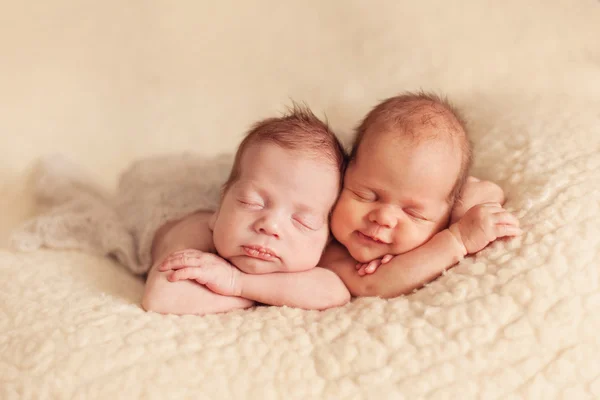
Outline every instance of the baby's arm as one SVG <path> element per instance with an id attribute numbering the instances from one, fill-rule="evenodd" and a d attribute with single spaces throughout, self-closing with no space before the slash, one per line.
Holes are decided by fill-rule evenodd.
<path id="1" fill-rule="evenodd" d="M 413 290 L 436 278 L 446 269 L 459 262 L 465 255 L 464 249 L 451 232 L 447 229 L 436 235 L 426 243 L 414 250 L 397 256 L 387 263 L 379 266 L 376 273 L 362 276 L 355 270 L 356 261 L 350 257 L 343 258 L 327 263 L 327 267 L 338 274 L 353 296 L 377 296 L 385 298 L 390 298 L 409 293 Z"/>
<path id="2" fill-rule="evenodd" d="M 209 212 L 198 212 L 178 221 L 167 223 L 157 231 L 153 242 L 152 253 L 153 265 L 148 276 L 142 300 L 142 306 L 145 310 L 168 314 L 205 314 L 223 312 L 234 309 L 247 308 L 253 305 L 253 301 L 237 297 L 222 296 L 193 281 L 168 282 L 167 278 L 168 272 L 159 271 L 159 267 L 163 261 L 175 252 L 187 249 L 197 249 L 203 251 L 214 251 L 212 240 L 212 234 L 208 227 Z"/>
<path id="3" fill-rule="evenodd" d="M 317 267 L 301 272 L 289 272 L 262 274 L 247 274 L 240 271 L 229 263 L 217 260 L 212 254 L 206 254 L 188 262 L 188 267 L 181 267 L 177 261 L 168 262 L 158 269 L 168 271 L 175 270 L 168 277 L 169 281 L 193 280 L 205 285 L 214 292 L 229 296 L 238 296 L 271 305 L 296 307 L 297 308 L 320 310 L 343 305 L 349 301 L 350 295 L 344 284 L 334 272 Z"/>
<path id="4" fill-rule="evenodd" d="M 319 310 L 345 305 L 350 299 L 350 294 L 341 279 L 332 271 L 318 267 L 306 271 L 300 272 L 276 273 L 261 275 L 242 274 L 240 281 L 241 296 L 250 299 L 267 304 Z"/>
<path id="5" fill-rule="evenodd" d="M 342 258 L 329 262 L 327 266 L 339 275 L 354 296 L 377 296 L 387 298 L 407 294 L 439 276 L 443 271 L 459 262 L 465 255 L 476 253 L 498 237 L 519 235 L 518 220 L 498 204 L 485 203 L 471 208 L 459 222 L 440 232 L 423 245 L 409 252 L 396 256 L 386 264 L 380 266 L 375 274 L 364 276 L 360 276 L 355 270 L 355 262 L 351 257 Z"/>

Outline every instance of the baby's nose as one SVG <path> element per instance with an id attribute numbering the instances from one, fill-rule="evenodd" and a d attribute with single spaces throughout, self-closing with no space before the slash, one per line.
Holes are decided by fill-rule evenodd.
<path id="1" fill-rule="evenodd" d="M 370 216 L 370 221 L 375 223 L 383 227 L 390 228 L 390 229 L 395 227 L 397 223 L 397 217 L 395 212 L 389 207 L 380 207 L 372 212 Z"/>
<path id="2" fill-rule="evenodd" d="M 271 217 L 265 217 L 258 220 L 255 225 L 255 231 L 258 233 L 279 238 L 280 236 L 280 232 L 279 225 L 276 219 Z"/>

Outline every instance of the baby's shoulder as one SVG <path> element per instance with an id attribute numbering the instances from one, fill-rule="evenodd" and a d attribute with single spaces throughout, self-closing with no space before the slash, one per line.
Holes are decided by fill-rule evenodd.
<path id="1" fill-rule="evenodd" d="M 210 252 L 217 252 L 214 248 L 212 226 L 211 222 L 213 221 L 214 211 L 198 211 L 185 217 L 178 222 L 179 234 L 182 236 L 188 237 L 198 243 L 199 249 Z"/>
<path id="2" fill-rule="evenodd" d="M 210 227 L 213 216 L 215 213 L 212 211 L 207 211 L 201 210 L 203 211 L 197 211 L 193 213 L 188 215 L 180 220 L 180 223 L 184 224 L 191 227 L 198 228 L 209 229 Z"/>

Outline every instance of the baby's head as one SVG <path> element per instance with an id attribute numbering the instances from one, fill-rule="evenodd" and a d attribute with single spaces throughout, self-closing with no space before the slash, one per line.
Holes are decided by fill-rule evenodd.
<path id="1" fill-rule="evenodd" d="M 332 215 L 331 225 L 332 233 L 357 261 L 365 262 L 381 257 L 386 254 L 402 254 L 418 247 L 447 226 L 451 210 L 467 177 L 471 161 L 471 149 L 463 120 L 452 106 L 445 100 L 437 96 L 423 93 L 416 94 L 408 93 L 385 100 L 374 108 L 365 118 L 357 129 L 357 134 L 345 175 L 343 189 Z"/>
<path id="2" fill-rule="evenodd" d="M 220 206 L 212 221 L 214 243 L 218 254 L 245 272 L 258 274 L 276 272 L 304 271 L 316 266 L 328 239 L 330 212 L 339 194 L 345 161 L 343 149 L 333 132 L 307 108 L 295 106 L 288 114 L 281 117 L 263 120 L 254 125 L 238 148 L 232 170 L 228 180 L 224 186 Z"/>

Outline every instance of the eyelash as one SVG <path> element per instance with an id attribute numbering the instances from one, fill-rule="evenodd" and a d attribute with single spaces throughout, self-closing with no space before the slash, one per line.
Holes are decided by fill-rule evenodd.
<path id="1" fill-rule="evenodd" d="M 301 227 L 301 228 L 306 229 L 312 231 L 314 231 L 318 229 L 314 228 L 301 220 L 297 218 L 293 218 L 294 221 L 298 223 Z"/>
<path id="2" fill-rule="evenodd" d="M 357 191 L 352 191 L 356 197 L 358 197 L 360 200 L 368 202 L 372 202 L 377 200 L 377 198 L 374 194 L 372 197 L 369 197 L 363 193 L 355 192 Z"/>
<path id="3" fill-rule="evenodd" d="M 406 213 L 412 218 L 419 221 L 428 221 L 428 219 L 417 213 L 411 210 L 405 210 Z"/>
<path id="4" fill-rule="evenodd" d="M 263 207 L 263 205 L 259 203 L 251 201 L 240 199 L 237 201 L 245 207 L 255 209 L 262 209 Z"/>

